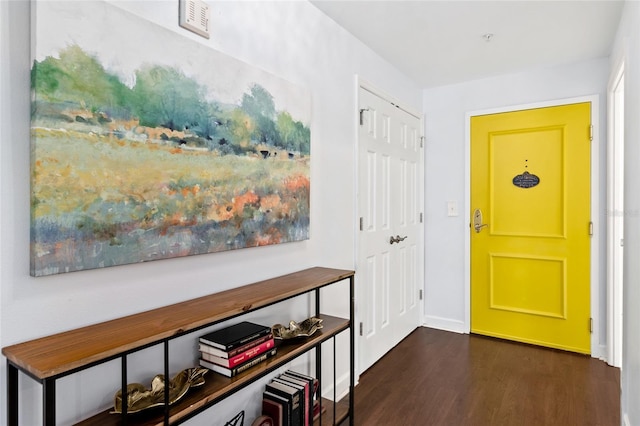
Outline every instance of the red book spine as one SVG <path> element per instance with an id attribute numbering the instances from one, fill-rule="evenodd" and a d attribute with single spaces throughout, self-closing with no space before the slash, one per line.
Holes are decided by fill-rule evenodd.
<path id="1" fill-rule="evenodd" d="M 227 359 L 235 356 L 244 352 L 248 349 L 256 346 L 273 338 L 272 334 L 268 334 L 258 339 L 251 341 L 244 345 L 240 347 L 233 349 L 229 351 L 224 351 L 201 342 L 199 343 L 201 353 L 206 353 Z"/>
<path id="2" fill-rule="evenodd" d="M 201 355 L 204 360 L 223 366 L 227 368 L 232 368 L 241 364 L 273 348 L 275 344 L 274 338 L 270 339 L 257 346 L 248 349 L 242 353 L 227 359 L 202 352 Z"/>

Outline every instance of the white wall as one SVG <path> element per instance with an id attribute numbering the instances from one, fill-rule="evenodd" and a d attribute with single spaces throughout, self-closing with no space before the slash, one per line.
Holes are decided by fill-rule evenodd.
<path id="1" fill-rule="evenodd" d="M 638 260 L 640 253 L 640 171 L 637 166 L 640 162 L 640 91 L 640 3 L 627 1 L 612 52 L 610 64 L 612 73 L 620 62 L 624 60 L 625 72 L 625 147 L 625 174 L 624 201 L 625 205 L 624 226 L 624 239 L 623 332 L 623 350 L 621 374 L 621 385 L 622 391 L 621 408 L 624 425 L 640 425 L 640 407 L 637 400 L 640 393 L 640 264 Z"/>
<path id="2" fill-rule="evenodd" d="M 182 35 L 185 41 L 204 44 L 308 88 L 312 93 L 311 236 L 310 241 L 66 274 L 34 279 L 29 276 L 29 139 L 30 6 L 28 0 L 0 2 L 0 179 L 0 303 L 0 341 L 3 346 L 192 298 L 315 265 L 354 269 L 355 146 L 356 136 L 355 74 L 360 76 L 410 106 L 419 109 L 422 93 L 415 84 L 307 2 L 208 2 L 212 7 L 212 37 L 207 41 L 178 27 L 177 1 L 112 2 L 117 6 L 147 18 Z M 109 407 L 115 387 L 97 399 L 92 396 L 101 378 L 117 375 L 117 365 L 108 365 L 94 373 L 85 373 L 65 379 L 59 385 L 59 423 L 68 423 L 81 418 L 88 412 Z M 261 392 L 259 386 L 248 388 L 241 397 L 225 402 L 216 414 L 190 423 L 221 424 L 246 405 L 248 419 L 258 412 L 257 404 L 246 402 Z M 40 412 L 39 387 L 28 380 L 21 380 L 21 424 L 39 424 Z M 335 314 L 348 314 L 346 293 L 342 287 L 339 292 L 324 298 Z M 4 407 L 6 386 L 0 387 L 0 403 Z M 157 357 L 155 353 L 141 357 L 140 364 Z M 6 368 L 2 359 L 1 378 L 5 384 Z"/>
<path id="3" fill-rule="evenodd" d="M 468 284 L 469 265 L 465 263 L 465 237 L 469 231 L 468 220 L 470 209 L 465 193 L 465 115 L 471 112 L 591 95 L 598 95 L 600 106 L 600 144 L 597 148 L 600 154 L 600 204 L 605 207 L 605 138 L 606 86 L 608 79 L 608 62 L 605 58 L 575 64 L 545 68 L 425 90 L 423 102 L 426 121 L 426 207 L 425 323 L 430 326 L 460 332 L 469 332 L 465 294 Z M 598 335 L 598 346 L 606 344 L 606 316 L 605 255 L 601 259 L 599 276 L 593 278 L 600 301 L 593 320 L 602 319 L 596 323 Z M 457 217 L 447 217 L 447 201 L 457 201 L 461 215 Z M 607 232 L 602 208 L 597 221 L 603 224 L 600 232 Z M 601 238 L 600 250 L 603 254 L 605 239 Z M 597 347 L 591 349 L 598 354 L 603 348 Z"/>

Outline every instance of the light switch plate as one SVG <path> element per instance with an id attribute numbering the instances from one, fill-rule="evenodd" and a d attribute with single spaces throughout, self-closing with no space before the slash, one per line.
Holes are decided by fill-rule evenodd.
<path id="1" fill-rule="evenodd" d="M 210 8 L 204 1 L 198 0 L 179 0 L 179 25 L 184 28 L 204 37 L 208 39 L 210 38 L 210 28 L 209 24 L 210 20 Z"/>
<path id="2" fill-rule="evenodd" d="M 448 201 L 447 204 L 447 215 L 451 217 L 459 216 L 457 202 L 453 201 Z"/>

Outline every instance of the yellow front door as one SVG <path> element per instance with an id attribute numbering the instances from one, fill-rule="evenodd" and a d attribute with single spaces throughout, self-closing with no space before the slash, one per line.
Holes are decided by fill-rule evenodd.
<path id="1" fill-rule="evenodd" d="M 471 332 L 582 353 L 590 353 L 590 103 L 575 104 L 471 117 Z"/>

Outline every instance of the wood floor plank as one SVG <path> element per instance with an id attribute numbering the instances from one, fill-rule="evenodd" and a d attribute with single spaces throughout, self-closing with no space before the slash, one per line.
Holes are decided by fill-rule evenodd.
<path id="1" fill-rule="evenodd" d="M 465 335 L 420 327 L 361 376 L 355 394 L 355 424 L 365 426 L 373 425 L 494 426 L 620 426 L 620 370 L 588 356 L 474 335 Z"/>

